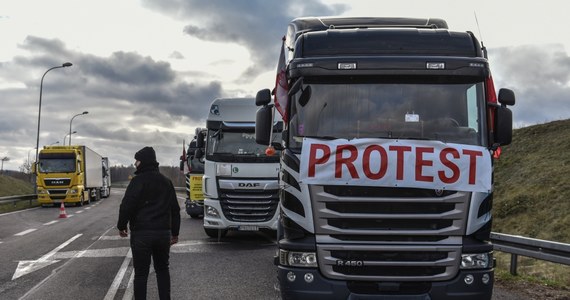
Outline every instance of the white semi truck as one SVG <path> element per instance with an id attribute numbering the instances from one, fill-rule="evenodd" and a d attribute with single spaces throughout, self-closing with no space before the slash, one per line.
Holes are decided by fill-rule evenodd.
<path id="1" fill-rule="evenodd" d="M 278 191 L 279 153 L 266 155 L 267 147 L 257 144 L 255 140 L 255 127 L 256 107 L 254 98 L 224 98 L 213 100 L 207 119 L 207 131 L 205 137 L 203 132 L 199 132 L 197 136 L 197 148 L 201 149 L 205 145 L 205 153 L 198 153 L 197 158 L 205 154 L 205 161 L 203 181 L 204 207 L 204 230 L 209 237 L 222 237 L 230 230 L 244 231 L 277 230 L 277 214 L 279 198 Z M 278 122 L 274 128 L 276 132 L 272 137 L 273 141 L 281 141 L 280 130 L 283 122 Z"/>

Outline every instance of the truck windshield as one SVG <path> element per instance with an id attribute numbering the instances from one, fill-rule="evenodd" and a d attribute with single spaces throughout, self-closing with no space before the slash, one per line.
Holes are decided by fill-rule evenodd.
<path id="1" fill-rule="evenodd" d="M 43 173 L 71 173 L 75 172 L 75 159 L 63 158 L 44 158 L 39 160 L 39 171 Z"/>
<path id="2" fill-rule="evenodd" d="M 340 80 L 304 80 L 303 86 L 291 99 L 291 108 L 289 128 L 289 145 L 294 149 L 300 149 L 303 137 L 340 138 L 350 139 L 359 138 L 377 138 L 434 140 L 464 144 L 481 145 L 485 137 L 481 136 L 484 124 L 481 120 L 484 112 L 484 87 L 482 82 L 445 82 L 441 80 L 431 83 L 425 79 L 416 81 L 407 80 L 403 83 L 393 81 L 384 83 L 357 81 L 352 78 L 350 83 Z"/>
<path id="3" fill-rule="evenodd" d="M 247 162 L 251 161 L 262 162 L 278 162 L 279 156 L 278 152 L 270 157 L 268 157 L 265 153 L 267 146 L 257 144 L 255 140 L 255 134 L 252 127 L 251 131 L 238 131 L 218 130 L 212 129 L 208 130 L 208 139 L 206 152 L 207 158 L 216 161 L 228 161 Z M 281 133 L 274 133 L 273 140 L 278 141 L 281 137 Z"/>

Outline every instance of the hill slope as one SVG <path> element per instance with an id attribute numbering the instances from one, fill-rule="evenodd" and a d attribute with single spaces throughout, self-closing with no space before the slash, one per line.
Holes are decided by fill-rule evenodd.
<path id="1" fill-rule="evenodd" d="M 0 175 L 0 197 L 4 196 L 21 195 L 30 194 L 34 194 L 34 186 L 31 184 L 22 180 L 11 177 L 10 176 Z"/>
<path id="2" fill-rule="evenodd" d="M 494 216 L 493 231 L 567 243 L 570 243 L 570 213 L 570 145 L 570 120 L 564 120 L 522 128 L 514 131 L 512 144 L 504 147 L 500 159 L 496 160 L 495 171 Z"/>

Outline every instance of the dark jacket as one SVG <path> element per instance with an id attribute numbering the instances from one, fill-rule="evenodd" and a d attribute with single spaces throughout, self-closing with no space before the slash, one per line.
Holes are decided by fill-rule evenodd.
<path id="1" fill-rule="evenodd" d="M 152 231 L 165 230 L 170 230 L 172 236 L 178 236 L 180 228 L 180 208 L 172 182 L 158 171 L 158 164 L 150 164 L 148 165 L 140 165 L 135 176 L 128 185 L 120 206 L 119 215 L 117 226 L 118 230 L 125 230 L 128 222 L 131 231 L 139 231 L 148 230 Z"/>

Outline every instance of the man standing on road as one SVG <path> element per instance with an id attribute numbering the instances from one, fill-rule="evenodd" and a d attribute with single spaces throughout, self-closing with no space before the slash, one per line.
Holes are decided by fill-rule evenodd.
<path id="1" fill-rule="evenodd" d="M 135 154 L 136 176 L 132 179 L 127 188 L 120 207 L 117 227 L 121 237 L 128 237 L 127 222 L 131 231 L 131 237 L 130 241 L 135 275 L 134 280 L 134 295 L 136 300 L 146 299 L 147 283 L 151 259 L 152 257 L 156 274 L 159 296 L 161 300 L 170 299 L 169 249 L 171 245 L 178 242 L 178 238 L 180 226 L 180 208 L 172 182 L 159 172 L 155 151 L 152 147 L 145 147 Z"/>

